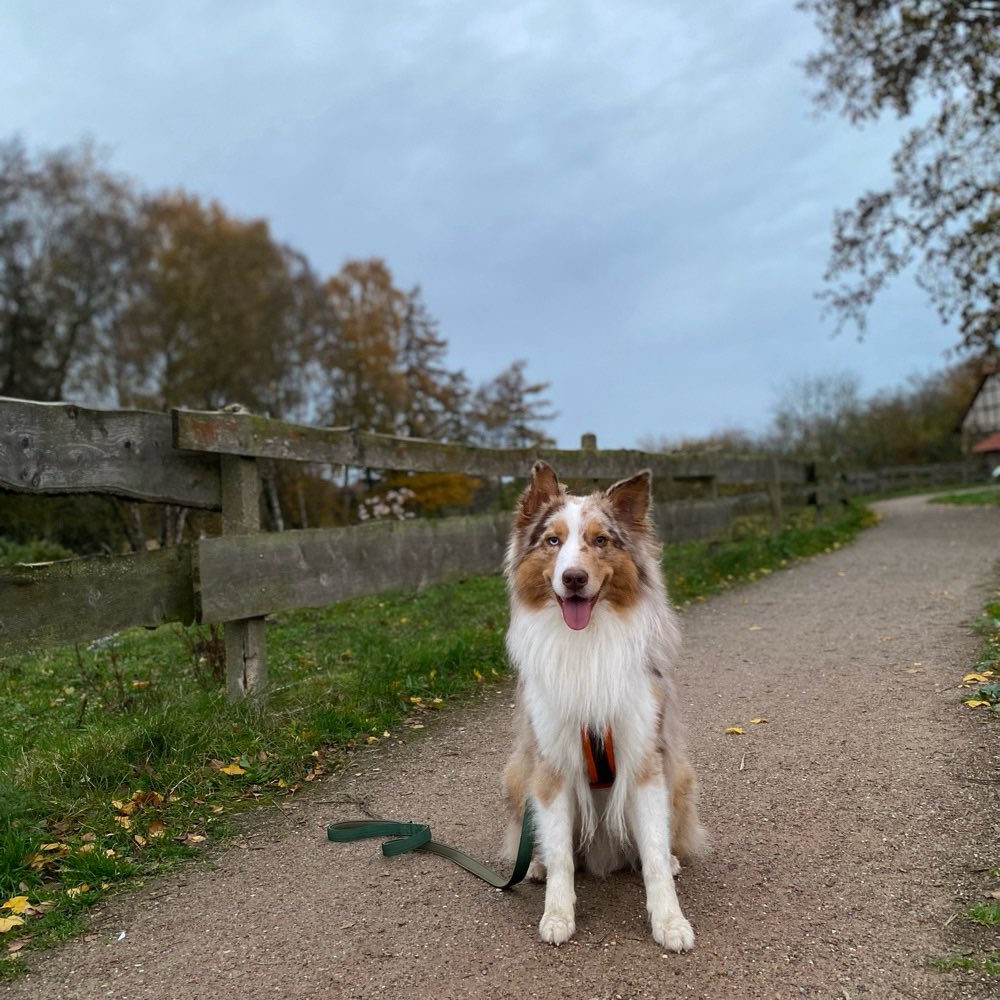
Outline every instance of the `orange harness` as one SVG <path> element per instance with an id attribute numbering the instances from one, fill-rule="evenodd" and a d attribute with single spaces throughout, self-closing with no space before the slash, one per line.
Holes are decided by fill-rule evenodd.
<path id="1" fill-rule="evenodd" d="M 581 739 L 584 759 L 591 789 L 607 789 L 615 782 L 616 771 L 612 735 L 610 726 L 605 726 L 603 732 L 599 734 L 587 728 L 581 729 Z"/>

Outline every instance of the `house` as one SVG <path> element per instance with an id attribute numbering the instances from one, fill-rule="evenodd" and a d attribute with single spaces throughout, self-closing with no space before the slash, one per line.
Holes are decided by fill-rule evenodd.
<path id="1" fill-rule="evenodd" d="M 996 478 L 1000 478 L 1000 369 L 993 368 L 984 370 L 982 378 L 962 419 L 959 427 L 962 437 L 963 451 L 974 456 L 982 456 L 988 468 Z"/>

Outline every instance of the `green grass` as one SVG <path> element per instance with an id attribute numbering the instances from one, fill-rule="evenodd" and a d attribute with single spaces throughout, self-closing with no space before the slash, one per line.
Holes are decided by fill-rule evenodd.
<path id="1" fill-rule="evenodd" d="M 994 900 L 988 900 L 976 904 L 967 911 L 967 918 L 976 923 L 988 927 L 1000 927 L 1000 901 Z"/>
<path id="2" fill-rule="evenodd" d="M 1000 599 L 996 599 L 987 603 L 982 614 L 974 626 L 981 639 L 979 654 L 971 672 L 965 675 L 961 686 L 963 690 L 962 701 L 978 710 L 982 710 L 995 717 L 1000 717 Z M 1000 598 L 1000 590 L 996 596 Z"/>
<path id="3" fill-rule="evenodd" d="M 14 939 L 30 937 L 32 946 L 52 944 L 79 932 L 87 908 L 108 893 L 167 870 L 226 835 L 228 819 L 242 810 L 288 795 L 341 766 L 347 753 L 359 746 L 403 739 L 481 687 L 507 677 L 503 639 L 507 616 L 504 583 L 499 577 L 479 577 L 431 587 L 419 592 L 397 592 L 273 617 L 267 626 L 270 690 L 266 704 L 227 705 L 223 691 L 222 649 L 218 634 L 207 628 L 130 630 L 86 646 L 64 647 L 0 660 L 0 903 L 25 895 L 31 908 L 21 925 L 0 933 L 0 953 Z M 850 506 L 823 526 L 814 524 L 811 510 L 796 516 L 775 536 L 745 521 L 729 542 L 668 546 L 663 563 L 674 600 L 682 605 L 848 542 L 872 518 L 864 507 Z M 21 963 L 0 959 L 0 978 Z M 0 925 L 15 912 L 0 905 Z"/>
<path id="4" fill-rule="evenodd" d="M 932 502 L 936 503 L 962 505 L 1000 505 L 1000 486 L 969 490 L 965 490 L 946 494 L 932 498 Z"/>
<path id="5" fill-rule="evenodd" d="M 931 963 L 933 967 L 943 972 L 958 970 L 970 971 L 1000 978 L 1000 952 L 994 952 L 980 956 L 950 956 L 933 959 Z"/>

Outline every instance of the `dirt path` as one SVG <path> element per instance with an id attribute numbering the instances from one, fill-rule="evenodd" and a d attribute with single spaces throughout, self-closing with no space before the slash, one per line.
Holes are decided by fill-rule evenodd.
<path id="1" fill-rule="evenodd" d="M 198 865 L 135 896 L 110 901 L 93 934 L 47 956 L 31 956 L 31 974 L 0 988 L 0 996 L 117 1000 L 292 997 L 743 998 L 984 998 L 997 989 L 967 974 L 942 974 L 928 967 L 927 957 L 953 952 L 968 933 L 955 915 L 983 892 L 985 867 L 996 863 L 998 731 L 961 704 L 954 686 L 978 648 L 969 627 L 993 582 L 1000 545 L 1000 509 L 947 508 L 910 498 L 880 505 L 885 520 L 850 546 L 687 610 L 679 684 L 714 853 L 680 875 L 679 895 L 699 939 L 691 955 L 663 955 L 647 931 L 641 879 L 633 873 L 578 880 L 578 934 L 559 950 L 536 940 L 543 888 L 529 884 L 503 895 L 432 855 L 382 859 L 375 841 L 338 846 L 323 839 L 326 822 L 360 816 L 359 802 L 376 815 L 432 822 L 435 837 L 495 859 L 502 826 L 498 777 L 507 753 L 510 691 L 496 691 L 407 744 L 361 754 L 346 773 L 247 828 L 245 838 L 210 866 Z M 723 735 L 730 725 L 744 725 L 746 736 Z"/>

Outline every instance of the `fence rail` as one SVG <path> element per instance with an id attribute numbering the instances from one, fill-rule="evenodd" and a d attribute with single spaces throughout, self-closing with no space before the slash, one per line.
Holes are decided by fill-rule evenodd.
<path id="1" fill-rule="evenodd" d="M 371 524 L 354 527 L 270 532 L 260 531 L 260 458 L 394 470 L 456 472 L 473 475 L 524 478 L 536 458 L 548 459 L 564 479 L 611 481 L 650 467 L 658 483 L 703 484 L 709 500 L 658 503 L 657 516 L 664 541 L 725 536 L 736 511 L 765 510 L 777 521 L 784 505 L 802 503 L 808 491 L 822 492 L 813 472 L 803 464 L 753 456 L 650 454 L 636 451 L 489 449 L 294 424 L 245 413 L 174 410 L 171 414 L 90 409 L 66 403 L 44 404 L 0 398 L 0 488 L 33 494 L 95 493 L 222 512 L 222 535 L 167 549 L 0 569 L 0 655 L 47 644 L 90 640 L 131 625 L 155 626 L 170 622 L 224 622 L 227 656 L 227 693 L 234 700 L 266 688 L 265 615 L 276 611 L 323 604 L 396 587 L 422 586 L 458 574 L 496 571 L 501 563 L 510 519 L 508 514 Z"/>

